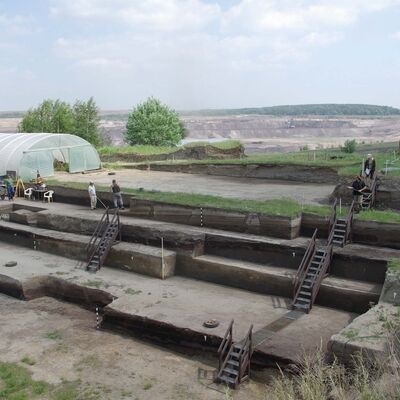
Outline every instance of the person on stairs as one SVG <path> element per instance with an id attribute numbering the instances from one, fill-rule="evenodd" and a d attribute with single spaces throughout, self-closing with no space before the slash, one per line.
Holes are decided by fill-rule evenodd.
<path id="1" fill-rule="evenodd" d="M 351 187 L 353 188 L 353 197 L 355 204 L 356 210 L 358 211 L 361 209 L 362 205 L 363 197 L 363 193 L 367 188 L 364 182 L 359 175 L 357 175 L 354 180 Z"/>
<path id="2" fill-rule="evenodd" d="M 364 164 L 364 173 L 368 184 L 370 185 L 372 182 L 373 177 L 375 172 L 376 166 L 376 162 L 374 158 L 373 159 L 372 154 L 368 154 L 367 157 L 367 158 Z"/>

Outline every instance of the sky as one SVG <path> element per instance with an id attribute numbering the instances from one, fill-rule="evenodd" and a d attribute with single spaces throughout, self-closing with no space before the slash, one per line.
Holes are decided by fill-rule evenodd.
<path id="1" fill-rule="evenodd" d="M 93 96 L 100 108 L 110 110 L 129 109 L 153 95 L 177 110 L 252 107 L 292 104 L 339 103 L 365 103 L 400 107 L 400 0 L 71 0 L 0 0 L 0 110 L 22 110 L 38 105 L 44 98 L 59 99 L 71 102 Z"/>

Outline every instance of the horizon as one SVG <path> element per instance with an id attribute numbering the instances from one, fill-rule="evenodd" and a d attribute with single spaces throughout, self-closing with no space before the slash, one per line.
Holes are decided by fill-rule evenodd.
<path id="1" fill-rule="evenodd" d="M 176 112 L 192 112 L 209 111 L 232 110 L 239 110 L 237 111 L 248 109 L 258 109 L 280 107 L 312 106 L 331 105 L 346 105 L 353 106 L 357 105 L 364 106 L 389 107 L 400 111 L 400 107 L 396 107 L 389 105 L 375 104 L 353 103 L 310 103 L 308 104 L 282 104 L 269 106 L 249 107 L 246 106 L 237 108 L 214 108 L 192 109 L 175 109 Z M 120 109 L 105 109 L 99 108 L 99 113 L 105 113 L 110 112 L 121 113 L 130 113 L 134 106 L 130 108 Z M 28 111 L 28 109 L 20 110 L 5 110 L 0 110 L 0 114 L 11 113 L 24 113 Z M 34 108 L 40 105 L 36 104 L 29 108 Z M 330 116 L 327 114 L 320 114 L 323 116 Z M 342 115 L 345 117 L 351 115 Z M 365 116 L 370 116 L 367 114 L 365 114 Z M 375 115 L 369 115 L 372 117 Z M 392 115 L 388 115 L 389 118 Z"/>
<path id="2" fill-rule="evenodd" d="M 315 104 L 382 104 L 400 108 L 398 89 L 400 81 L 400 0 L 355 0 L 348 2 L 341 0 L 287 0 L 279 2 L 275 0 L 170 0 L 163 2 L 148 0 L 144 2 L 127 0 L 44 0 L 40 2 L 3 0 L 0 5 L 0 86 L 6 95 L 0 98 L 0 110 L 24 110 L 36 106 L 45 98 L 60 98 L 68 102 L 93 96 L 102 110 L 128 110 L 152 95 L 176 110 L 234 109 L 268 107 L 280 104 L 294 105 Z"/>

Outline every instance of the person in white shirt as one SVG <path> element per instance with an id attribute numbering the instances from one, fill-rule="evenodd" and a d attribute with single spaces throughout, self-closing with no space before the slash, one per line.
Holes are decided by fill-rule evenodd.
<path id="1" fill-rule="evenodd" d="M 90 200 L 90 205 L 92 210 L 96 209 L 97 203 L 96 189 L 93 181 L 90 181 L 89 183 L 88 192 Z"/>

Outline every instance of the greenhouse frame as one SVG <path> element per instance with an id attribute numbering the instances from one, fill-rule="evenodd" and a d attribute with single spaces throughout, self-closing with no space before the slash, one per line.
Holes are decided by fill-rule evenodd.
<path id="1" fill-rule="evenodd" d="M 35 178 L 38 170 L 42 177 L 54 176 L 55 166 L 57 162 L 69 164 L 69 172 L 81 172 L 89 170 L 93 170 L 101 168 L 101 164 L 99 156 L 95 148 L 87 141 L 77 136 L 70 134 L 42 133 L 12 133 L 10 134 L 0 133 L 0 176 L 10 175 L 16 177 L 20 177 L 24 180 L 30 180 Z"/>

